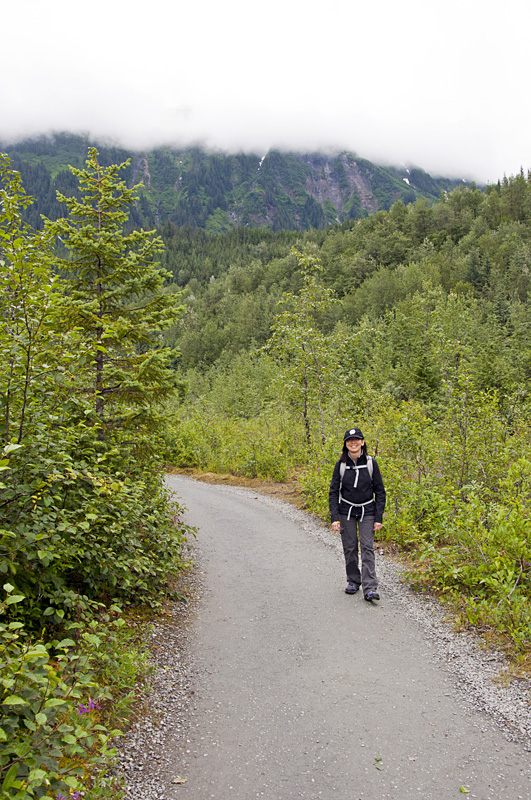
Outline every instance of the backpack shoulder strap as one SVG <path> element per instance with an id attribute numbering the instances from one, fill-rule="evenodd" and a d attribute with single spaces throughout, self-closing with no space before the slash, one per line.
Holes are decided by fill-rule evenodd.
<path id="1" fill-rule="evenodd" d="M 346 468 L 346 465 L 344 461 L 341 461 L 340 464 L 340 478 L 342 482 L 342 480 L 344 476 Z"/>

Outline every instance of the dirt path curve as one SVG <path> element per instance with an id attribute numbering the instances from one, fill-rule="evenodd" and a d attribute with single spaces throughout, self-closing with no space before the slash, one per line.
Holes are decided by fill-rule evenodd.
<path id="1" fill-rule="evenodd" d="M 185 761 L 179 749 L 179 774 L 187 776 L 185 785 L 169 787 L 161 797 L 200 800 L 286 800 L 290 798 L 366 800 L 447 800 L 464 796 L 486 800 L 530 800 L 531 786 L 528 718 L 514 728 L 521 741 L 510 741 L 508 727 L 481 708 L 486 703 L 472 676 L 467 683 L 456 671 L 453 657 L 443 652 L 412 608 L 423 602 L 398 584 L 395 569 L 378 560 L 382 601 L 375 605 L 344 593 L 344 570 L 337 539 L 306 514 L 251 490 L 205 484 L 175 475 L 167 477 L 169 486 L 187 507 L 186 520 L 200 529 L 198 538 L 205 591 L 192 625 L 194 658 L 198 675 Z"/>

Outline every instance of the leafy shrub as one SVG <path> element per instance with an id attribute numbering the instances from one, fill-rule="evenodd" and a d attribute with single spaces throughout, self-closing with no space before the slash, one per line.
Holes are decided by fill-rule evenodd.
<path id="1" fill-rule="evenodd" d="M 166 431 L 166 452 L 168 460 L 173 466 L 185 468 L 190 466 L 221 473 L 227 473 L 244 477 L 285 481 L 296 463 L 300 460 L 303 452 L 303 443 L 293 438 L 290 420 L 281 415 L 265 414 L 250 420 L 229 418 L 219 415 L 214 407 L 209 403 L 181 416 L 177 425 Z"/>
<path id="2" fill-rule="evenodd" d="M 26 597 L 25 616 L 30 612 L 37 626 L 43 613 L 55 622 L 75 612 L 73 594 L 94 599 L 113 597 L 135 602 L 152 600 L 159 592 L 168 574 L 184 567 L 187 561 L 186 540 L 189 529 L 179 521 L 180 510 L 177 504 L 171 504 L 160 475 L 133 475 L 118 471 L 110 458 L 94 453 L 94 463 L 89 463 L 89 453 L 70 455 L 60 440 L 57 451 L 50 447 L 46 458 L 38 459 L 34 447 L 18 451 L 19 465 L 12 459 L 3 495 L 5 499 L 5 523 L 11 533 L 5 533 L 0 541 L 3 557 L 0 568 Z"/>
<path id="3" fill-rule="evenodd" d="M 0 729 L 0 765 L 1 797 L 25 800 L 32 798 L 55 799 L 56 793 L 82 789 L 82 780 L 87 777 L 87 769 L 106 763 L 110 736 L 115 735 L 98 722 L 94 713 L 109 693 L 98 685 L 90 657 L 70 637 L 51 643 L 31 639 L 21 622 L 0 623 L 0 705 L 2 709 L 2 725 Z M 11 605 L 23 603 L 23 596 L 13 594 L 13 586 L 5 583 L 6 598 L 0 607 L 2 615 Z M 82 641 L 94 651 L 97 644 L 90 633 L 81 633 Z"/>

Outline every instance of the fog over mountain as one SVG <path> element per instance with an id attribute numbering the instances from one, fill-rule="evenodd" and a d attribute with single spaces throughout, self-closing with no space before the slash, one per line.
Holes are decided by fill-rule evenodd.
<path id="1" fill-rule="evenodd" d="M 336 0 L 326 5 L 274 0 L 264 6 L 235 1 L 168 6 L 160 0 L 150 3 L 94 0 L 88 7 L 57 0 L 44 4 L 30 0 L 3 10 L 3 28 L 12 34 L 4 37 L 0 66 L 9 79 L 0 86 L 0 138 L 11 140 L 53 130 L 80 132 L 133 148 L 198 143 L 221 150 L 264 152 L 274 147 L 305 151 L 348 149 L 379 163 L 418 165 L 432 173 L 490 181 L 531 166 L 531 110 L 526 102 L 528 4 L 521 0 L 498 4 L 450 0 L 443 8 L 416 0 L 407 0 L 401 5 L 384 0 L 374 4 Z"/>

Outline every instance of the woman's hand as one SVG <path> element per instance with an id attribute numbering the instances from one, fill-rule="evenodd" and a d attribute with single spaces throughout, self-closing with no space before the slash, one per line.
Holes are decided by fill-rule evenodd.
<path id="1" fill-rule="evenodd" d="M 382 529 L 383 528 L 383 524 L 378 522 L 377 524 L 375 521 L 374 526 L 374 531 L 378 531 Z"/>
<path id="2" fill-rule="evenodd" d="M 340 532 L 340 522 L 338 521 L 331 523 L 331 527 L 334 532 Z"/>

